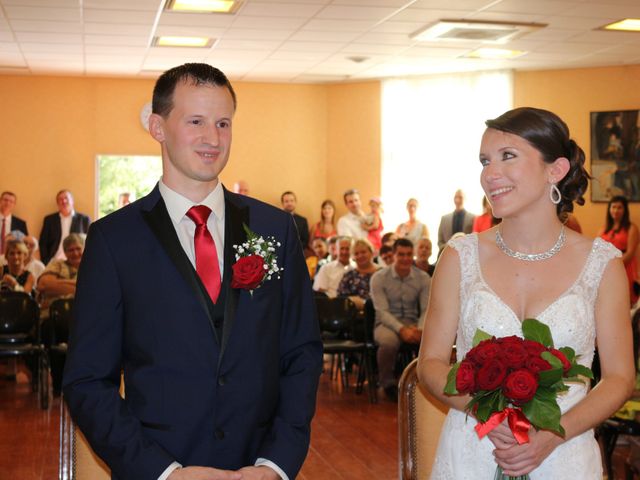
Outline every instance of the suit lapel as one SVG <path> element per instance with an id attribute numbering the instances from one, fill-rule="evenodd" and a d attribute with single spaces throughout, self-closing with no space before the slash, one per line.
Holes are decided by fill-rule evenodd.
<path id="1" fill-rule="evenodd" d="M 217 342 L 220 343 L 220 340 L 213 325 L 213 321 L 208 305 L 207 300 L 204 295 L 204 289 L 196 272 L 184 251 L 180 243 L 165 205 L 157 187 L 144 199 L 148 201 L 146 205 L 141 211 L 143 217 L 173 263 L 196 296 L 203 309 L 206 314 Z"/>
<path id="2" fill-rule="evenodd" d="M 243 228 L 243 224 L 249 225 L 249 208 L 239 204 L 233 194 L 224 189 L 225 205 L 225 236 L 224 259 L 224 283 L 226 290 L 225 318 L 223 329 L 223 337 L 221 347 L 221 358 L 226 347 L 235 319 L 237 304 L 240 293 L 238 289 L 231 288 L 232 270 L 232 266 L 235 262 L 235 251 L 232 245 L 238 245 L 246 241 L 246 233 Z"/>

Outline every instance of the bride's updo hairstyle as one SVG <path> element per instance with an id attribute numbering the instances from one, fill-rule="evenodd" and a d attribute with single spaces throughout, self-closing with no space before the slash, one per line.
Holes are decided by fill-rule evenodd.
<path id="1" fill-rule="evenodd" d="M 583 195 L 587 188 L 590 176 L 584 167 L 585 155 L 582 149 L 570 137 L 569 130 L 565 122 L 552 112 L 546 110 L 529 107 L 521 107 L 509 111 L 494 119 L 485 121 L 486 127 L 516 135 L 524 139 L 542 154 L 543 160 L 547 163 L 553 163 L 557 158 L 564 157 L 569 160 L 570 168 L 567 174 L 557 185 L 561 195 L 561 200 L 557 206 L 557 214 L 562 221 L 568 213 L 573 211 L 573 201 L 582 206 L 585 202 Z"/>

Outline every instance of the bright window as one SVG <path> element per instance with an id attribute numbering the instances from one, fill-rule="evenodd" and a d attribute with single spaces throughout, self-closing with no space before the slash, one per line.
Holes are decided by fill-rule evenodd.
<path id="1" fill-rule="evenodd" d="M 97 159 L 98 181 L 98 204 L 99 208 L 98 219 L 114 211 L 121 206 L 124 200 L 128 198 L 131 202 L 145 195 L 151 191 L 161 176 L 162 171 L 161 160 L 160 156 L 133 156 L 99 155 Z"/>
<path id="2" fill-rule="evenodd" d="M 382 99 L 382 194 L 385 211 L 384 221 L 387 231 L 393 230 L 401 223 L 407 220 L 406 203 L 411 196 L 419 201 L 418 218 L 427 225 L 434 247 L 433 261 L 437 252 L 437 233 L 441 216 L 454 210 L 453 193 L 460 188 L 466 193 L 465 208 L 475 214 L 481 213 L 483 193 L 479 183 L 480 168 L 478 153 L 485 120 L 496 117 L 512 108 L 512 76 L 510 72 L 498 72 L 446 75 L 415 79 L 391 80 L 383 82 Z"/>

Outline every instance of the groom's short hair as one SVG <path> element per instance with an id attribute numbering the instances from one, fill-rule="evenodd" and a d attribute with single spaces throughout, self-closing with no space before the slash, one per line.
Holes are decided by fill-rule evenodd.
<path id="1" fill-rule="evenodd" d="M 196 85 L 211 85 L 221 87 L 226 87 L 229 91 L 233 100 L 234 110 L 236 109 L 237 101 L 235 92 L 230 82 L 223 72 L 216 68 L 210 65 L 202 63 L 187 63 L 165 71 L 157 80 L 153 91 L 152 104 L 152 112 L 163 117 L 168 116 L 173 107 L 173 94 L 178 83 L 182 81 Z"/>

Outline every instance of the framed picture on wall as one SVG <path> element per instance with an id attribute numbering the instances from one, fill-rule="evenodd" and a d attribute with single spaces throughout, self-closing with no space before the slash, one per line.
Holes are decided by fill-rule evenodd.
<path id="1" fill-rule="evenodd" d="M 593 178 L 591 192 L 591 201 L 596 202 L 606 202 L 614 195 L 624 195 L 631 202 L 640 202 L 640 110 L 623 110 L 617 111 L 591 112 L 590 117 L 591 149 L 591 174 Z"/>

